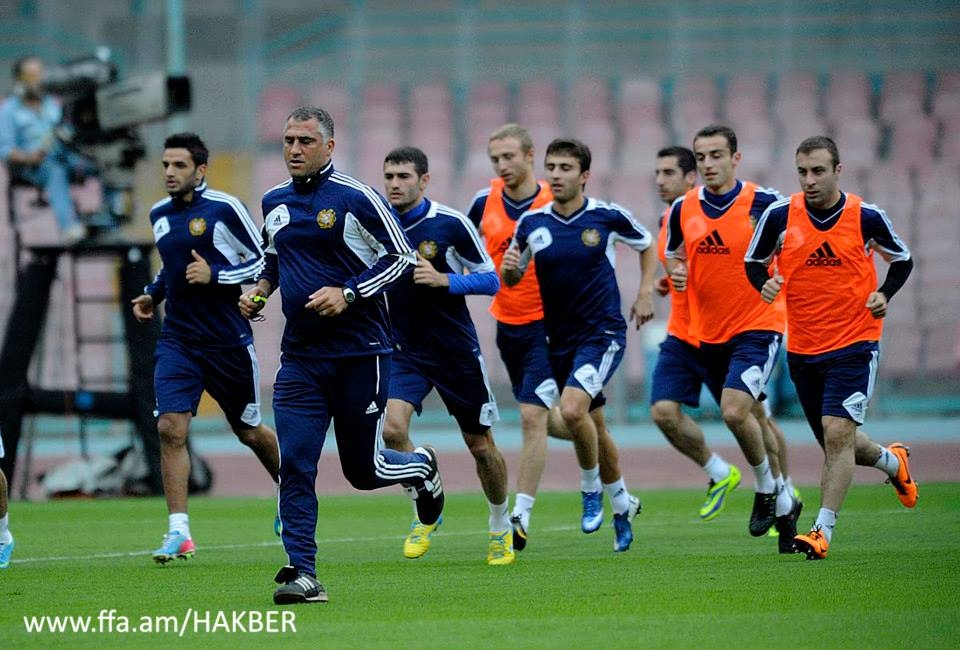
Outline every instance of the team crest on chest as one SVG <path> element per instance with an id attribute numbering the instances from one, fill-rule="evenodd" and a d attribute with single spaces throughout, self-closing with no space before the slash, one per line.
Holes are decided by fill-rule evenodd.
<path id="1" fill-rule="evenodd" d="M 332 228 L 336 222 L 336 216 L 333 209 L 323 209 L 318 212 L 317 217 L 317 223 L 320 228 L 327 229 Z"/>
<path id="2" fill-rule="evenodd" d="M 188 225 L 189 230 L 191 234 L 196 237 L 204 234 L 207 228 L 207 225 L 205 219 L 199 217 L 191 220 Z"/>
<path id="3" fill-rule="evenodd" d="M 581 239 L 584 244 L 589 247 L 597 246 L 600 242 L 601 238 L 599 231 L 593 228 L 586 228 L 581 234 Z"/>
<path id="4" fill-rule="evenodd" d="M 438 254 L 438 245 L 435 241 L 429 240 L 423 240 L 418 246 L 418 250 L 421 256 L 426 259 L 432 259 Z"/>

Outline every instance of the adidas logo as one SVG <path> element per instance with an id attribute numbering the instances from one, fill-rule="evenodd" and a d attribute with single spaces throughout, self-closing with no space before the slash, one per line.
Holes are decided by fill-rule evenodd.
<path id="1" fill-rule="evenodd" d="M 814 252 L 810 254 L 805 262 L 805 266 L 838 266 L 842 265 L 842 260 L 835 254 L 827 241 L 824 241 Z"/>
<path id="2" fill-rule="evenodd" d="M 372 401 L 365 410 L 365 414 L 373 414 L 379 412 L 379 409 L 377 405 L 374 401 Z"/>
<path id="3" fill-rule="evenodd" d="M 725 245 L 718 231 L 714 230 L 711 234 L 706 237 L 696 248 L 696 253 L 705 254 L 713 254 L 730 255 L 730 248 Z"/>

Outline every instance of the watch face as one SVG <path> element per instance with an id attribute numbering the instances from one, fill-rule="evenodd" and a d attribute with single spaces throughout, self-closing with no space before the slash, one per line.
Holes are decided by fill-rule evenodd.
<path id="1" fill-rule="evenodd" d="M 343 291 L 344 298 L 347 303 L 352 303 L 355 301 L 356 295 L 352 289 L 346 288 Z"/>

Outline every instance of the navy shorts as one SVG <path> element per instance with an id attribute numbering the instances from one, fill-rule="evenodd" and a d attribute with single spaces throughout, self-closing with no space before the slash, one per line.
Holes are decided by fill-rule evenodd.
<path id="1" fill-rule="evenodd" d="M 662 343 L 653 374 L 650 403 L 653 404 L 659 401 L 669 401 L 681 403 L 694 408 L 699 407 L 702 387 L 706 382 L 707 374 L 698 348 L 672 335 L 668 335 Z M 719 394 L 712 393 L 719 404 Z"/>
<path id="2" fill-rule="evenodd" d="M 700 348 L 702 360 L 707 373 L 707 385 L 712 394 L 719 396 L 724 388 L 732 388 L 752 395 L 755 400 L 765 399 L 764 389 L 775 365 L 782 338 L 782 333 L 770 331 L 748 331 L 737 335 L 725 343 L 717 344 L 702 343 Z"/>
<path id="3" fill-rule="evenodd" d="M 601 389 L 609 380 L 621 362 L 624 354 L 625 341 L 623 337 L 600 336 L 581 342 L 570 348 L 562 350 L 551 349 L 550 361 L 557 383 L 582 389 L 591 396 L 592 400 L 589 408 L 591 411 L 604 405 L 606 401 Z"/>
<path id="4" fill-rule="evenodd" d="M 499 419 L 497 407 L 489 382 L 482 353 L 477 349 L 443 363 L 399 351 L 394 353 L 391 368 L 389 398 L 405 401 L 413 405 L 418 415 L 421 413 L 423 400 L 434 387 L 451 415 L 455 418 L 462 432 L 473 434 L 483 434 Z"/>
<path id="5" fill-rule="evenodd" d="M 539 320 L 523 325 L 510 325 L 498 321 L 496 342 L 509 376 L 514 396 L 518 403 L 551 408 L 553 397 L 558 391 L 550 363 L 546 336 L 543 321 Z"/>
<path id="6" fill-rule="evenodd" d="M 164 336 L 159 340 L 155 353 L 154 379 L 157 414 L 190 412 L 195 415 L 204 389 L 215 400 L 223 411 L 227 420 L 234 429 L 249 429 L 258 426 L 261 421 L 259 386 L 259 367 L 253 345 L 218 349 L 198 348 L 176 337 Z"/>
<path id="7" fill-rule="evenodd" d="M 823 444 L 822 416 L 831 416 L 848 419 L 861 426 L 864 422 L 866 409 L 874 389 L 880 354 L 878 342 L 869 341 L 856 343 L 841 349 L 817 355 L 802 355 L 788 352 L 787 357 L 790 375 L 796 387 L 798 397 L 807 420 L 819 442 Z"/>

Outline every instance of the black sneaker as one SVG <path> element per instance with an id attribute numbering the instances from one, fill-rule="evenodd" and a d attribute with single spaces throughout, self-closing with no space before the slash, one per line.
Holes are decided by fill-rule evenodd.
<path id="1" fill-rule="evenodd" d="M 778 533 L 778 546 L 780 554 L 791 554 L 799 552 L 796 547 L 795 542 L 795 538 L 797 534 L 796 524 L 803 508 L 803 504 L 801 500 L 794 497 L 791 511 L 786 515 L 777 517 L 775 527 Z"/>
<path id="2" fill-rule="evenodd" d="M 526 547 L 527 541 L 527 533 L 524 528 L 520 517 L 515 515 L 510 517 L 510 521 L 513 531 L 513 547 L 515 551 L 521 551 Z"/>
<path id="3" fill-rule="evenodd" d="M 749 523 L 749 531 L 752 536 L 757 537 L 765 535 L 774 524 L 776 520 L 775 509 L 776 511 L 776 493 L 769 494 L 756 492 L 753 507 Z"/>
<path id="4" fill-rule="evenodd" d="M 295 567 L 288 565 L 280 569 L 274 580 L 282 586 L 275 590 L 273 597 L 274 603 L 278 605 L 320 602 L 328 602 L 328 595 L 324 587 L 314 576 L 298 571 Z"/>
<path id="5" fill-rule="evenodd" d="M 415 503 L 419 521 L 428 526 L 434 524 L 441 516 L 444 504 L 444 496 L 435 449 L 431 447 L 417 447 L 414 452 L 427 456 L 431 471 L 427 478 L 422 482 L 412 486 L 416 492 Z"/>

